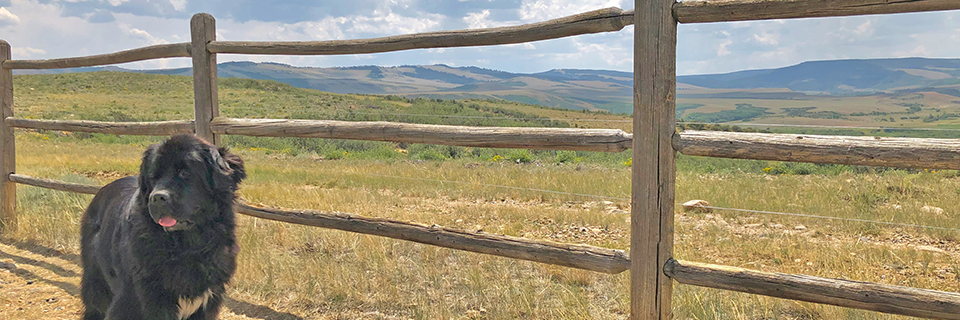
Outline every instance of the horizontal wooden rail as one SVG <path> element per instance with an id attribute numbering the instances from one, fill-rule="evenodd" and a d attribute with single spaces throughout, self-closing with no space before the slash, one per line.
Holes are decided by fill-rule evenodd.
<path id="1" fill-rule="evenodd" d="M 416 124 L 389 122 L 362 122 L 323 120 L 244 119 L 226 118 L 215 118 L 211 124 L 213 132 L 219 134 L 282 137 L 301 137 L 385 141 L 481 147 L 592 151 L 615 152 L 629 149 L 632 136 L 618 129 L 579 129 L 557 128 L 505 127 L 482 127 Z"/>
<path id="2" fill-rule="evenodd" d="M 10 181 L 26 185 L 56 190 L 87 194 L 95 194 L 100 190 L 100 186 L 82 184 L 72 183 L 57 180 L 33 177 L 25 175 L 11 173 L 9 176 Z"/>
<path id="3" fill-rule="evenodd" d="M 584 245 L 563 244 L 553 242 L 467 231 L 378 218 L 366 217 L 343 213 L 332 213 L 304 210 L 291 211 L 269 208 L 261 208 L 239 203 L 236 212 L 260 218 L 311 226 L 335 229 L 380 236 L 467 251 L 538 262 L 600 272 L 615 274 L 626 270 L 629 266 L 629 259 L 624 251 Z"/>
<path id="4" fill-rule="evenodd" d="M 194 122 L 189 120 L 175 121 L 141 122 L 110 122 L 75 120 L 45 120 L 14 118 L 5 119 L 6 124 L 13 127 L 22 128 L 65 131 L 71 131 L 97 133 L 124 135 L 133 135 L 166 136 L 178 134 L 190 134 L 194 133 Z"/>
<path id="5" fill-rule="evenodd" d="M 801 275 L 762 272 L 735 267 L 671 260 L 664 267 L 664 273 L 680 283 L 782 298 L 910 316 L 937 319 L 960 319 L 960 294 L 954 293 L 856 281 L 833 279 Z"/>
<path id="6" fill-rule="evenodd" d="M 479 147 L 618 152 L 631 147 L 632 135 L 617 129 L 588 129 L 509 127 L 480 127 L 418 124 L 387 122 L 363 122 L 323 120 L 241 119 L 215 118 L 211 124 L 214 133 L 236 135 L 282 137 L 297 137 L 385 141 Z M 960 170 L 960 140 L 950 139 L 867 137 L 753 133 L 686 130 L 673 137 L 673 148 L 685 155 L 730 158 L 928 169 Z M 72 131 L 125 135 L 141 135 L 164 136 L 193 133 L 194 127 L 192 121 L 126 122 L 111 122 L 6 118 L 6 123 L 12 127 L 51 130 Z"/>
<path id="7" fill-rule="evenodd" d="M 40 69 L 73 68 L 94 66 L 116 64 L 161 58 L 190 57 L 190 43 L 178 43 L 174 44 L 168 44 L 151 46 L 105 54 L 89 56 L 67 58 L 40 60 L 7 60 L 2 63 L 3 68 L 12 69 Z"/>
<path id="8" fill-rule="evenodd" d="M 794 134 L 776 134 L 686 130 L 674 136 L 673 144 L 675 149 L 685 155 L 746 159 L 823 163 L 929 169 L 960 169 L 960 140 L 953 139 L 901 138 L 810 135 Z"/>
<path id="9" fill-rule="evenodd" d="M 607 8 L 542 22 L 515 26 L 479 29 L 433 32 L 368 39 L 320 41 L 265 42 L 257 41 L 212 41 L 206 47 L 212 53 L 290 55 L 322 55 L 375 53 L 428 48 L 462 47 L 513 44 L 552 39 L 585 34 L 618 31 L 627 25 L 633 24 L 633 10 L 624 11 L 618 8 Z"/>
<path id="10" fill-rule="evenodd" d="M 703 1 L 678 1 L 673 8 L 675 16 L 680 23 L 697 23 L 796 18 L 827 17 L 861 15 L 935 11 L 960 9 L 960 1 L 954 0 L 727 0 L 721 1 L 711 0 Z"/>
<path id="11" fill-rule="evenodd" d="M 566 244 L 476 232 L 471 232 L 441 227 L 335 212 L 334 213 L 306 210 L 293 211 L 251 206 L 238 201 L 235 208 L 238 213 L 260 218 L 297 224 L 334 229 L 404 240 L 467 251 L 488 254 L 614 274 L 624 271 L 630 266 L 625 251 L 584 245 Z M 9 174 L 11 181 L 27 185 L 58 190 L 89 194 L 94 194 L 101 188 L 97 186 L 72 183 L 17 174 Z"/>

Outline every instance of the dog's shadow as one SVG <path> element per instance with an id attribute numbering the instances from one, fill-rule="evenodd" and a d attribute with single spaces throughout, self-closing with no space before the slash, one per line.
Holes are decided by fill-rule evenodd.
<path id="1" fill-rule="evenodd" d="M 257 319 L 270 320 L 303 320 L 304 318 L 289 313 L 276 311 L 266 306 L 258 305 L 228 297 L 224 303 L 227 308 L 234 313 Z"/>
<path id="2" fill-rule="evenodd" d="M 305 318 L 289 313 L 277 311 L 269 307 L 227 297 L 223 304 L 233 313 L 260 320 L 302 320 Z M 16 241 L 5 238 L 0 238 L 0 243 L 17 248 L 17 249 L 48 257 L 61 259 L 79 269 L 80 261 L 79 255 L 66 253 L 41 245 L 33 241 Z M 42 261 L 0 250 L 0 259 L 11 259 L 18 265 L 28 265 L 39 268 L 45 269 L 61 277 L 75 277 L 79 281 L 80 274 L 56 264 Z M 27 281 L 36 281 L 55 286 L 74 296 L 79 296 L 79 287 L 73 283 L 48 279 L 22 268 L 15 268 L 10 272 Z"/>

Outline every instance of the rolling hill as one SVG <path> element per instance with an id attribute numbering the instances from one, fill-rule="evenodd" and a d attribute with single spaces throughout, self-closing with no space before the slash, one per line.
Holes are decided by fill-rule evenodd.
<path id="1" fill-rule="evenodd" d="M 960 84 L 960 59 L 901 58 L 903 59 L 846 60 L 812 61 L 784 68 L 760 70 L 752 70 L 721 74 L 685 76 L 679 77 L 678 82 L 708 88 L 741 89 L 768 88 L 787 88 L 794 91 L 833 94 L 841 94 L 855 92 L 868 92 L 952 85 Z"/>
<path id="2" fill-rule="evenodd" d="M 455 67 L 440 65 L 398 66 L 394 67 L 362 66 L 328 68 L 298 67 L 277 63 L 227 62 L 219 65 L 218 71 L 221 77 L 228 77 L 278 81 L 298 87 L 337 93 L 384 94 L 445 99 L 497 99 L 577 110 L 603 110 L 619 113 L 632 113 L 632 73 L 604 70 L 557 69 L 533 74 L 516 73 L 473 67 Z M 960 59 L 900 58 L 896 59 L 810 61 L 778 69 L 751 70 L 720 74 L 678 76 L 678 99 L 742 99 L 809 100 L 813 96 L 833 95 L 854 96 L 929 91 L 960 98 Z M 191 75 L 191 68 L 152 70 L 132 70 L 115 67 L 38 70 L 30 73 L 59 73 L 101 71 L 116 71 L 172 75 Z"/>

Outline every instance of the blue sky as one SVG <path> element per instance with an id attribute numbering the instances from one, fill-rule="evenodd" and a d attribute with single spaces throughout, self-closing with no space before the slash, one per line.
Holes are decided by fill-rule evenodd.
<path id="1" fill-rule="evenodd" d="M 322 40 L 368 38 L 419 32 L 502 26 L 535 22 L 606 7 L 633 8 L 633 1 L 609 0 L 352 0 L 348 1 L 302 0 L 257 1 L 240 0 L 0 0 L 0 38 L 10 41 L 15 59 L 41 59 L 105 53 L 149 45 L 189 41 L 189 19 L 193 13 L 206 12 L 217 18 L 219 40 Z M 782 67 L 810 60 L 857 58 L 919 57 L 960 58 L 960 11 L 877 16 L 680 25 L 678 48 L 678 74 L 718 73 L 749 69 Z M 272 56 L 218 55 L 219 61 L 247 60 L 280 62 L 300 66 L 324 67 L 362 65 L 448 64 L 454 66 L 476 66 L 515 72 L 537 72 L 560 68 L 632 70 L 632 26 L 623 31 L 522 44 L 492 47 L 434 49 L 367 55 L 327 56 Z M 188 58 L 131 63 L 123 67 L 146 69 L 189 66 Z"/>

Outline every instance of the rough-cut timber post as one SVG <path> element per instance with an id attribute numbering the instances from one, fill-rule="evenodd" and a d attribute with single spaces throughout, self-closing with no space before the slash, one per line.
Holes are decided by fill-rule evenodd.
<path id="1" fill-rule="evenodd" d="M 677 23 L 672 13 L 673 0 L 635 0 L 634 75 L 634 133 L 632 167 L 631 258 L 631 320 L 671 319 L 672 280 L 662 272 L 662 267 L 673 255 L 675 155 L 671 142 L 675 129 L 675 103 Z"/>
<path id="2" fill-rule="evenodd" d="M 9 175 L 15 171 L 15 147 L 14 128 L 0 121 L 0 231 L 16 229 L 16 184 L 9 180 Z M 0 118 L 13 117 L 13 80 L 12 69 L 0 67 Z M 0 63 L 11 59 L 11 45 L 7 42 L 0 39 Z"/>
<path id="3" fill-rule="evenodd" d="M 216 54 L 210 53 L 207 49 L 207 43 L 216 40 L 216 33 L 215 20 L 210 14 L 200 13 L 193 16 L 191 20 L 191 35 L 192 43 L 191 50 L 193 66 L 196 134 L 206 140 L 216 145 L 220 144 L 218 136 L 213 133 L 210 127 L 210 121 L 219 115 L 217 80 L 217 69 Z"/>

